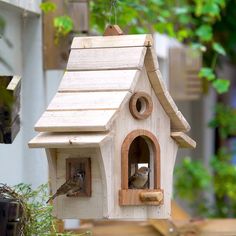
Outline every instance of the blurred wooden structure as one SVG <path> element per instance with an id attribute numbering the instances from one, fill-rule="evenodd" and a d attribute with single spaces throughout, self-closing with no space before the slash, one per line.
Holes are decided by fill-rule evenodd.
<path id="1" fill-rule="evenodd" d="M 0 198 L 0 235 L 3 236 L 17 236 L 19 235 L 18 228 L 19 220 L 21 216 L 22 212 L 18 203 L 12 199 Z"/>
<path id="2" fill-rule="evenodd" d="M 201 68 L 202 60 L 200 52 L 196 50 L 181 46 L 183 47 L 170 47 L 169 52 L 169 82 L 170 92 L 174 99 L 179 101 L 180 99 L 185 101 L 190 100 L 195 100 L 200 98 L 202 94 L 202 79 L 197 76 Z"/>
<path id="3" fill-rule="evenodd" d="M 77 233 L 83 233 L 84 235 L 103 236 L 169 236 L 236 236 L 236 219 L 207 219 L 197 220 L 191 219 L 190 215 L 186 212 L 174 201 L 172 201 L 172 220 L 159 220 L 137 221 L 99 221 L 93 220 L 81 221 L 81 226 L 77 229 L 64 229 L 63 221 L 59 221 L 58 226 L 59 232 L 67 231 Z"/>
<path id="4" fill-rule="evenodd" d="M 44 70 L 64 70 L 69 57 L 70 47 L 74 34 L 88 34 L 89 28 L 89 11 L 88 0 L 70 0 L 66 1 L 58 0 L 52 0 L 50 1 L 56 4 L 57 8 L 54 12 L 43 14 L 43 38 Z M 53 19 L 58 16 L 62 16 L 67 15 L 71 17 L 74 23 L 73 32 L 67 36 L 60 39 L 57 45 L 55 42 L 55 30 L 53 24 Z"/>
<path id="5" fill-rule="evenodd" d="M 21 81 L 21 77 L 19 76 L 0 76 L 0 88 L 2 93 L 0 99 L 0 143 L 4 143 L 8 144 L 12 143 L 18 133 L 20 129 L 20 118 L 19 114 L 20 110 L 20 99 Z"/>

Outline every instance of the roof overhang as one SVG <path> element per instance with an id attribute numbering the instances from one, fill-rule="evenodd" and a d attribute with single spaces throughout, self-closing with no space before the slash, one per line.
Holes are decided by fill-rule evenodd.
<path id="1" fill-rule="evenodd" d="M 171 135 L 172 138 L 176 141 L 179 146 L 179 147 L 184 148 L 195 148 L 196 146 L 196 142 L 187 135 L 185 133 L 181 132 L 172 132 Z"/>
<path id="2" fill-rule="evenodd" d="M 82 133 L 78 134 L 74 133 L 58 133 L 46 132 L 42 132 L 32 139 L 28 144 L 30 148 L 83 148 L 94 147 L 98 147 L 104 142 L 110 138 L 112 136 L 108 133 Z"/>

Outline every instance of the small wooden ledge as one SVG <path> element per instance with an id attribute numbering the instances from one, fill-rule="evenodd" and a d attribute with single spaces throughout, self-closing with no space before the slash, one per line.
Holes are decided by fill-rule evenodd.
<path id="1" fill-rule="evenodd" d="M 163 190 L 159 189 L 123 189 L 119 191 L 119 204 L 122 206 L 149 205 L 158 206 L 163 204 L 164 200 L 164 195 Z"/>
<path id="2" fill-rule="evenodd" d="M 196 142 L 187 135 L 185 133 L 181 132 L 172 132 L 171 135 L 172 138 L 176 141 L 179 146 L 179 147 L 184 148 L 195 148 L 196 146 Z"/>

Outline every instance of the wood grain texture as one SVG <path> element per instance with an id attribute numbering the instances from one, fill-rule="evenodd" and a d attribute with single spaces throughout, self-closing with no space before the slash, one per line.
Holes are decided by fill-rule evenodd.
<path id="1" fill-rule="evenodd" d="M 93 134 L 85 133 L 76 134 L 70 133 L 60 133 L 46 132 L 42 132 L 33 138 L 28 144 L 29 148 L 75 148 L 82 147 L 80 148 L 93 147 L 97 147 L 103 142 L 110 137 L 109 134 L 103 133 L 91 133 Z"/>
<path id="2" fill-rule="evenodd" d="M 146 202 L 159 202 L 163 201 L 163 192 L 161 191 L 157 192 L 153 192 L 149 191 L 151 192 L 142 192 L 139 194 L 141 201 Z"/>
<path id="3" fill-rule="evenodd" d="M 172 138 L 178 143 L 179 147 L 184 148 L 195 148 L 196 146 L 196 142 L 187 135 L 185 133 L 181 132 L 172 132 L 171 135 Z"/>
<path id="4" fill-rule="evenodd" d="M 62 111 L 85 110 L 94 110 L 98 109 L 101 110 L 112 109 L 114 110 L 119 108 L 126 97 L 130 95 L 130 93 L 125 91 L 116 91 L 114 92 L 91 92 L 69 93 L 57 93 L 49 105 L 47 109 L 47 111 Z"/>
<path id="5" fill-rule="evenodd" d="M 140 70 L 102 70 L 100 71 L 67 71 L 64 75 L 59 87 L 58 92 L 69 92 L 90 91 L 113 91 L 128 90 L 132 91 L 135 84 L 140 73 Z"/>
<path id="6" fill-rule="evenodd" d="M 145 67 L 143 69 L 133 92 L 144 91 L 152 97 L 153 105 L 153 111 L 149 117 L 145 120 L 135 120 L 129 110 L 129 104 L 125 104 L 114 122 L 114 156 L 115 154 L 114 163 L 114 190 L 114 204 L 111 216 L 110 218 L 119 219 L 135 219 L 160 218 L 166 218 L 170 217 L 170 201 L 172 194 L 172 167 L 174 163 L 177 148 L 177 144 L 170 136 L 170 120 L 161 105 L 149 81 Z M 120 170 L 123 168 L 120 160 L 121 152 L 121 148 L 120 148 L 126 137 L 132 130 L 144 129 L 149 131 L 155 135 L 160 145 L 160 156 L 161 162 L 160 173 L 161 177 L 160 182 L 161 189 L 164 189 L 164 204 L 159 206 L 119 206 L 119 198 L 117 195 L 117 190 L 121 189 L 121 176 L 122 178 L 124 173 L 120 174 Z M 154 179 L 154 171 L 151 171 L 149 180 Z M 153 160 L 153 151 L 150 154 L 150 159 Z M 152 190 L 155 184 L 150 182 Z M 154 166 L 152 162 L 150 166 Z"/>
<path id="7" fill-rule="evenodd" d="M 144 61 L 144 57 L 146 52 L 146 47 L 132 47 L 130 48 L 117 48 L 81 49 L 72 49 L 69 58 L 67 66 L 67 70 L 103 70 L 108 69 L 106 70 L 115 69 L 141 69 L 143 65 Z"/>
<path id="8" fill-rule="evenodd" d="M 6 89 L 7 89 L 7 90 L 12 92 L 13 96 L 17 96 L 19 93 L 19 92 L 21 85 L 21 76 L 20 76 L 14 75 L 16 76 L 13 76 L 11 80 Z"/>
<path id="9" fill-rule="evenodd" d="M 105 48 L 109 47 L 113 48 L 118 47 L 137 47 L 150 46 L 153 44 L 153 40 L 151 35 L 143 34 L 145 35 L 139 34 L 141 35 L 126 35 L 114 36 L 110 36 L 102 37 L 104 36 L 82 37 L 75 37 L 73 40 L 71 48 L 73 49 L 94 48 Z"/>
<path id="10" fill-rule="evenodd" d="M 51 132 L 67 132 L 90 131 L 104 131 L 108 130 L 111 122 L 116 110 L 89 110 L 85 111 L 62 111 L 52 112 L 48 111 L 43 114 L 35 126 L 35 130 L 42 132 L 46 131 Z"/>
<path id="11" fill-rule="evenodd" d="M 153 47 L 148 47 L 147 50 L 145 57 L 145 61 L 144 61 L 147 72 L 150 72 L 155 71 L 159 69 L 159 66 L 157 58 L 157 53 L 156 55 L 155 51 Z"/>
<path id="12" fill-rule="evenodd" d="M 48 178 L 49 184 L 49 193 L 52 194 L 56 192 L 57 188 L 57 149 L 53 148 L 47 148 L 45 149 L 46 153 L 48 162 L 48 166 L 49 180 Z M 53 215 L 57 215 L 57 205 L 55 204 L 53 208 Z"/>
<path id="13" fill-rule="evenodd" d="M 129 105 L 131 114 L 135 117 L 134 118 L 141 120 L 145 119 L 152 113 L 153 109 L 153 103 L 150 95 L 144 92 L 140 92 L 142 91 L 134 93 L 130 99 Z M 139 108 L 140 110 L 137 109 L 138 104 L 138 100 L 140 104 L 139 103 L 140 108 Z"/>
<path id="14" fill-rule="evenodd" d="M 165 85 L 162 79 L 162 78 L 161 74 L 159 70 L 155 70 L 150 72 L 148 70 L 147 72 L 149 80 L 154 90 L 157 97 L 163 108 L 170 118 L 171 120 L 171 129 L 174 131 L 188 131 L 190 130 L 190 126 L 182 114 L 179 110 L 170 94 Z"/>
<path id="15" fill-rule="evenodd" d="M 91 158 L 91 165 L 92 173 L 91 177 L 92 189 L 92 193 L 91 197 L 72 197 L 60 196 L 54 200 L 54 204 L 58 206 L 57 218 L 64 219 L 84 219 L 99 218 L 103 218 L 104 189 L 103 188 L 103 180 L 101 175 L 100 162 L 102 162 L 102 158 L 98 148 L 69 148 L 65 149 L 58 149 L 57 173 L 56 184 L 57 188 L 66 181 L 66 160 L 69 158 L 75 158 L 82 159 L 86 157 Z"/>
<path id="16" fill-rule="evenodd" d="M 119 204 L 122 206 L 136 206 L 145 205 L 154 206 L 158 206 L 163 204 L 163 196 L 161 200 L 144 201 L 143 199 L 143 196 L 150 194 L 155 195 L 155 196 L 161 194 L 159 193 L 163 194 L 163 191 L 159 189 L 138 189 L 132 190 L 134 189 L 130 189 L 128 190 L 120 190 L 119 193 Z"/>

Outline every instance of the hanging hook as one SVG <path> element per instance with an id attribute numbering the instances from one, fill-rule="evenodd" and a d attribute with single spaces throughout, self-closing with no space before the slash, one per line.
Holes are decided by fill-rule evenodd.
<path id="1" fill-rule="evenodd" d="M 110 9 L 109 20 L 109 24 L 112 25 L 112 19 L 113 13 L 114 11 L 115 24 L 116 26 L 117 22 L 117 4 L 118 0 L 110 0 Z"/>

